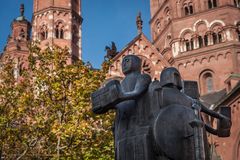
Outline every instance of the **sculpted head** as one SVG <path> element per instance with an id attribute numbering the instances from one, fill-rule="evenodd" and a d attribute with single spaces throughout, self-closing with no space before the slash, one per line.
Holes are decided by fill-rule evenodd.
<path id="1" fill-rule="evenodd" d="M 140 72 L 141 70 L 141 59 L 135 55 L 128 55 L 124 57 L 122 61 L 122 71 L 124 75 L 134 72 Z"/>
<path id="2" fill-rule="evenodd" d="M 165 68 L 161 73 L 160 78 L 160 82 L 161 86 L 175 87 L 179 89 L 180 91 L 182 88 L 182 81 L 181 76 L 179 72 L 176 68 L 172 67 L 167 67 L 169 68 Z"/>

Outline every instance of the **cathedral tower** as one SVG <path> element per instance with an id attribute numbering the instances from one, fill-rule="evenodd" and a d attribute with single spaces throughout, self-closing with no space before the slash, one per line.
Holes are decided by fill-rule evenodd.
<path id="1" fill-rule="evenodd" d="M 45 47 L 48 45 L 57 45 L 62 47 L 67 46 L 70 51 L 72 60 L 81 59 L 82 54 L 81 41 L 81 26 L 82 22 L 81 11 L 81 0 L 34 0 L 33 12 L 33 23 L 32 32 L 33 40 L 39 40 L 41 43 L 41 47 Z"/>
<path id="2" fill-rule="evenodd" d="M 4 61 L 6 59 L 4 58 L 10 57 L 15 63 L 15 68 L 14 73 L 16 78 L 19 76 L 20 72 L 20 70 L 22 70 L 27 67 L 27 61 L 29 54 L 28 44 L 30 41 L 31 23 L 25 18 L 24 13 L 24 6 L 25 5 L 21 4 L 20 9 L 20 15 L 12 21 L 11 26 L 11 35 L 8 36 L 7 43 L 5 47 L 2 55 L 0 55 L 0 61 Z"/>
<path id="3" fill-rule="evenodd" d="M 219 106 L 226 105 L 231 108 L 232 120 L 231 136 L 228 138 L 219 138 L 214 136 L 209 138 L 213 148 L 212 151 L 217 152 L 218 156 L 216 159 L 227 160 L 240 160 L 240 126 L 239 128 L 240 116 L 240 97 L 238 88 L 240 88 L 240 21 L 240 0 L 151 0 L 151 18 L 150 23 L 151 29 L 152 43 L 170 64 L 178 68 L 184 80 L 193 80 L 198 82 L 201 95 L 201 99 L 207 107 L 211 105 L 211 109 L 219 110 Z M 217 123 L 211 119 L 211 124 L 217 127 Z"/>
<path id="4" fill-rule="evenodd" d="M 169 62 L 172 65 L 178 68 L 183 76 L 183 78 L 197 81 L 199 85 L 201 94 L 208 94 L 225 88 L 226 82 L 225 80 L 234 73 L 240 73 L 240 35 L 240 20 L 239 13 L 240 1 L 236 0 L 155 0 L 151 0 L 151 18 L 150 22 L 152 39 L 152 43 Z"/>

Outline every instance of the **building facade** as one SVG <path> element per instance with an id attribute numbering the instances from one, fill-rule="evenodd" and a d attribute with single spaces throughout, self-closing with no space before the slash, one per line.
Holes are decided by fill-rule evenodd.
<path id="1" fill-rule="evenodd" d="M 131 54 L 139 55 L 143 62 L 143 67 L 142 71 L 151 75 L 152 79 L 158 79 L 163 68 L 169 66 L 174 66 L 179 70 L 184 80 L 193 80 L 198 82 L 200 92 L 206 105 L 207 104 L 218 111 L 220 101 L 224 96 L 229 98 L 220 104 L 230 106 L 232 111 L 233 126 L 231 130 L 232 134 L 229 138 L 223 138 L 213 137 L 213 143 L 219 158 L 225 160 L 236 160 L 240 158 L 240 124 L 240 115 L 239 111 L 240 107 L 239 89 L 235 89 L 240 85 L 239 81 L 240 69 L 240 0 L 150 0 L 150 4 L 151 18 L 149 23 L 151 30 L 151 40 L 148 40 L 145 35 L 141 31 L 141 20 L 137 19 L 138 35 L 121 51 L 113 59 L 113 63 L 109 71 L 109 77 L 112 78 L 116 77 L 119 78 L 123 77 L 120 64 L 124 56 Z M 236 95 L 234 99 L 231 99 L 232 95 Z M 234 153 L 229 151 L 230 148 Z"/>
<path id="2" fill-rule="evenodd" d="M 71 55 L 72 60 L 77 59 L 81 59 L 82 55 L 81 56 L 82 51 L 81 44 L 82 44 L 81 29 L 82 20 L 81 13 L 81 0 L 34 0 L 33 12 L 32 25 L 32 39 L 41 41 L 41 47 L 44 48 L 45 46 L 52 45 L 66 46 L 70 49 Z"/>
<path id="3" fill-rule="evenodd" d="M 31 37 L 31 23 L 25 18 L 24 13 L 24 7 L 23 3 L 20 7 L 20 16 L 19 16 L 12 21 L 11 26 L 11 33 L 8 37 L 7 40 L 7 44 L 5 45 L 3 54 L 0 55 L 0 62 L 2 61 L 6 61 L 6 58 L 10 58 L 14 60 L 15 68 L 14 74 L 16 78 L 17 78 L 20 73 L 20 70 L 25 68 L 28 65 L 26 64 L 29 54 L 28 44 L 30 41 Z"/>
<path id="4" fill-rule="evenodd" d="M 32 41 L 40 41 L 40 48 L 44 49 L 48 46 L 56 45 L 61 47 L 65 47 L 69 48 L 70 53 L 69 58 L 69 64 L 73 61 L 78 59 L 82 59 L 82 47 L 81 49 L 82 41 L 81 32 L 82 30 L 81 25 L 82 27 L 81 6 L 81 0 L 33 0 L 33 13 L 32 20 L 31 24 L 24 16 L 24 5 L 21 5 L 20 12 L 20 16 L 13 20 L 12 25 L 12 33 L 8 38 L 7 43 L 1 56 L 2 57 L 7 55 L 12 57 L 16 61 L 24 65 L 24 59 L 28 57 L 29 52 L 27 44 Z"/>

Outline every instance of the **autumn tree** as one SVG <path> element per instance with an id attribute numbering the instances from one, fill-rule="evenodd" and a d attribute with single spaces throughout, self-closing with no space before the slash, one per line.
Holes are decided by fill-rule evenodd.
<path id="1" fill-rule="evenodd" d="M 33 44 L 30 48 L 29 64 L 28 69 L 25 69 L 25 74 L 21 74 L 21 79 L 17 84 L 13 74 L 13 66 L 5 67 L 0 73 L 9 75 L 0 77 L 8 77 L 9 80 L 1 81 L 0 104 L 0 127 L 5 131 L 0 137 L 3 141 L 0 144 L 0 153 L 10 159 L 25 158 L 34 159 L 32 158 L 55 159 L 87 159 L 91 160 L 98 159 L 113 159 L 112 122 L 112 114 L 103 117 L 93 115 L 91 111 L 90 94 L 100 87 L 105 78 L 106 72 L 108 68 L 108 62 L 104 63 L 101 70 L 92 69 L 79 60 L 74 62 L 74 64 L 69 64 L 70 54 L 67 48 L 53 47 L 49 47 L 42 51 L 37 45 Z M 9 123 L 13 121 L 13 125 L 9 128 Z"/>
<path id="2" fill-rule="evenodd" d="M 32 96 L 31 86 L 28 78 L 23 81 L 17 77 L 18 71 L 14 62 L 11 58 L 6 56 L 1 64 L 0 73 L 0 132 L 0 159 L 5 156 L 5 159 L 17 159 L 22 157 L 26 152 L 28 147 L 27 146 L 31 143 L 29 138 L 26 135 L 30 132 L 30 128 L 27 125 L 27 118 L 25 117 L 30 105 L 28 105 Z M 24 76 L 25 72 L 22 73 Z"/>

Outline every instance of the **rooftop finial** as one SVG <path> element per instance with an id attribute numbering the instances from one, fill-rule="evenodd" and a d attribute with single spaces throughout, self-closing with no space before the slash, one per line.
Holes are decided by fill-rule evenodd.
<path id="1" fill-rule="evenodd" d="M 21 16 L 24 16 L 24 4 L 21 4 L 20 7 L 20 12 Z"/>
<path id="2" fill-rule="evenodd" d="M 141 12 L 139 12 L 137 18 L 136 19 L 136 23 L 138 31 L 138 34 L 141 34 L 142 33 L 143 23 L 142 19 L 141 18 Z"/>

